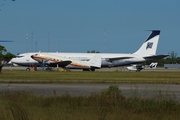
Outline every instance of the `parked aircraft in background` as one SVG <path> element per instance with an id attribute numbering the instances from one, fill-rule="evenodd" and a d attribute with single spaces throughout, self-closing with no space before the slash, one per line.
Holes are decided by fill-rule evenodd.
<path id="1" fill-rule="evenodd" d="M 43 54 L 54 55 L 61 58 L 79 61 L 88 61 L 93 57 L 97 55 L 101 57 L 101 68 L 109 67 L 107 68 L 122 66 L 126 66 L 134 64 L 140 64 L 144 62 L 149 60 L 160 59 L 165 57 L 169 55 L 156 55 L 156 52 L 160 34 L 160 30 L 152 30 L 151 34 L 149 36 L 142 45 L 137 51 L 131 54 L 127 54 L 103 53 L 68 53 L 50 52 L 48 53 L 44 52 L 40 52 Z M 17 58 L 13 58 L 10 63 L 14 63 L 25 66 L 35 65 L 40 66 L 40 62 L 37 61 L 31 58 L 32 55 L 38 54 L 38 52 L 34 53 L 26 53 L 18 55 Z"/>
<path id="2" fill-rule="evenodd" d="M 126 67 L 129 71 L 137 71 L 138 72 L 142 70 L 143 69 L 145 69 L 145 66 L 136 64 L 134 65 L 133 65 Z M 155 69 L 156 68 L 158 63 L 156 62 L 157 63 L 152 62 L 149 66 L 149 68 Z"/>
<path id="3" fill-rule="evenodd" d="M 153 62 L 148 66 L 151 68 L 155 69 L 156 68 L 158 63 L 156 61 L 155 63 Z"/>
<path id="4" fill-rule="evenodd" d="M 126 67 L 129 71 L 134 71 L 138 72 L 142 70 L 142 68 L 143 70 L 145 66 L 140 65 L 136 64 L 134 65 L 133 65 Z"/>

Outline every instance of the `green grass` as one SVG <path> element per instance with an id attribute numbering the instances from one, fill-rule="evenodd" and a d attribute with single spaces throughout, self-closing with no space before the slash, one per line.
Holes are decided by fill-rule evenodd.
<path id="1" fill-rule="evenodd" d="M 180 82 L 180 73 L 176 71 L 170 72 L 166 71 L 158 72 L 62 72 L 54 71 L 50 72 L 44 71 L 30 71 L 32 72 L 26 71 L 21 71 L 15 70 L 11 71 L 7 70 L 3 70 L 1 74 L 0 75 L 0 82 L 3 83 L 61 83 L 76 82 L 83 83 L 87 82 L 96 83 L 166 83 L 179 84 Z"/>
<path id="2" fill-rule="evenodd" d="M 23 91 L 17 91 L 9 93 L 10 92 L 0 92 L 0 119 L 3 120 L 58 120 L 113 120 L 117 120 L 121 119 L 126 120 L 135 120 L 133 119 L 142 120 L 179 120 L 180 118 L 179 114 L 180 110 L 180 103 L 172 99 L 167 100 L 159 93 L 160 98 L 144 99 L 140 97 L 133 97 L 127 98 L 122 95 L 120 90 L 115 86 L 110 86 L 109 88 L 104 90 L 99 94 L 92 94 L 89 96 L 70 96 L 69 94 L 65 94 L 61 96 L 56 96 L 56 92 L 54 92 L 54 95 L 46 97 L 41 96 L 37 96 L 32 93 Z"/>
<path id="3" fill-rule="evenodd" d="M 115 86 L 110 86 L 109 88 L 104 90 L 99 94 L 93 93 L 88 96 L 71 96 L 68 94 L 57 96 L 55 90 L 53 96 L 37 96 L 31 92 L 21 91 L 7 92 L 9 91 L 0 92 L 0 119 L 3 120 L 68 120 L 108 120 L 110 119 L 117 120 L 121 119 L 126 120 L 132 119 L 145 120 L 157 120 L 161 119 L 166 120 L 179 120 L 180 118 L 179 114 L 180 110 L 180 103 L 176 101 L 175 96 L 169 96 L 163 95 L 161 91 L 154 91 L 157 92 L 153 98 L 147 98 L 143 96 L 137 96 L 136 94 L 139 89 L 132 91 L 132 96 L 128 98 L 122 95 L 120 90 Z M 54 71 L 50 72 L 40 71 L 15 71 L 3 70 L 0 76 L 0 82 L 3 83 L 73 83 L 77 82 L 82 83 L 86 82 L 103 83 L 165 83 L 180 84 L 180 76 L 179 72 L 125 72 L 60 72 Z"/>

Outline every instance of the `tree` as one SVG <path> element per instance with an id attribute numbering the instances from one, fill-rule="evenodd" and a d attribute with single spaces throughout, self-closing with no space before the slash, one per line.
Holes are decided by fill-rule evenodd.
<path id="1" fill-rule="evenodd" d="M 176 53 L 173 51 L 171 51 L 170 56 L 170 58 L 174 58 L 172 59 L 177 58 L 177 53 Z"/>
<path id="2" fill-rule="evenodd" d="M 169 58 L 167 60 L 172 64 L 176 64 L 177 57 L 177 53 L 176 53 L 173 51 L 171 51 Z"/>
<path id="3" fill-rule="evenodd" d="M 14 56 L 15 58 L 15 55 L 14 55 L 9 52 L 8 53 L 5 47 L 0 45 L 0 75 L 1 73 L 2 67 L 8 63 Z"/>

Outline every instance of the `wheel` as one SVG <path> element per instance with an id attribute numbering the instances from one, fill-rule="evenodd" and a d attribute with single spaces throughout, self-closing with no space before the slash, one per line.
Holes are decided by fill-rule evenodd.
<path id="1" fill-rule="evenodd" d="M 30 70 L 29 66 L 27 69 L 26 67 L 26 71 L 30 71 Z"/>

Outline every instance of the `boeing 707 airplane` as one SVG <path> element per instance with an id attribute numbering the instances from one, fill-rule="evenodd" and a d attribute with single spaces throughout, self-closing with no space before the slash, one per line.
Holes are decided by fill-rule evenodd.
<path id="1" fill-rule="evenodd" d="M 46 53 L 48 52 L 41 52 L 27 53 L 21 54 L 11 60 L 11 63 L 13 63 L 24 66 L 36 65 L 39 66 L 40 64 L 40 62 L 34 59 L 32 56 L 36 54 L 43 54 L 44 56 L 52 55 L 59 57 L 61 57 L 65 59 L 69 59 L 79 61 L 88 61 L 93 57 L 97 55 L 101 57 L 101 68 L 107 68 L 122 66 L 127 66 L 135 64 L 139 64 L 149 60 L 158 59 L 164 58 L 165 57 L 169 55 L 156 55 L 156 52 L 159 39 L 160 35 L 160 30 L 152 30 L 151 34 L 148 37 L 145 41 L 137 51 L 131 54 L 119 53 L 120 54 L 112 53 L 68 53 L 52 52 Z M 93 68 L 92 70 L 94 70 Z M 66 66 L 65 67 L 66 69 Z"/>

